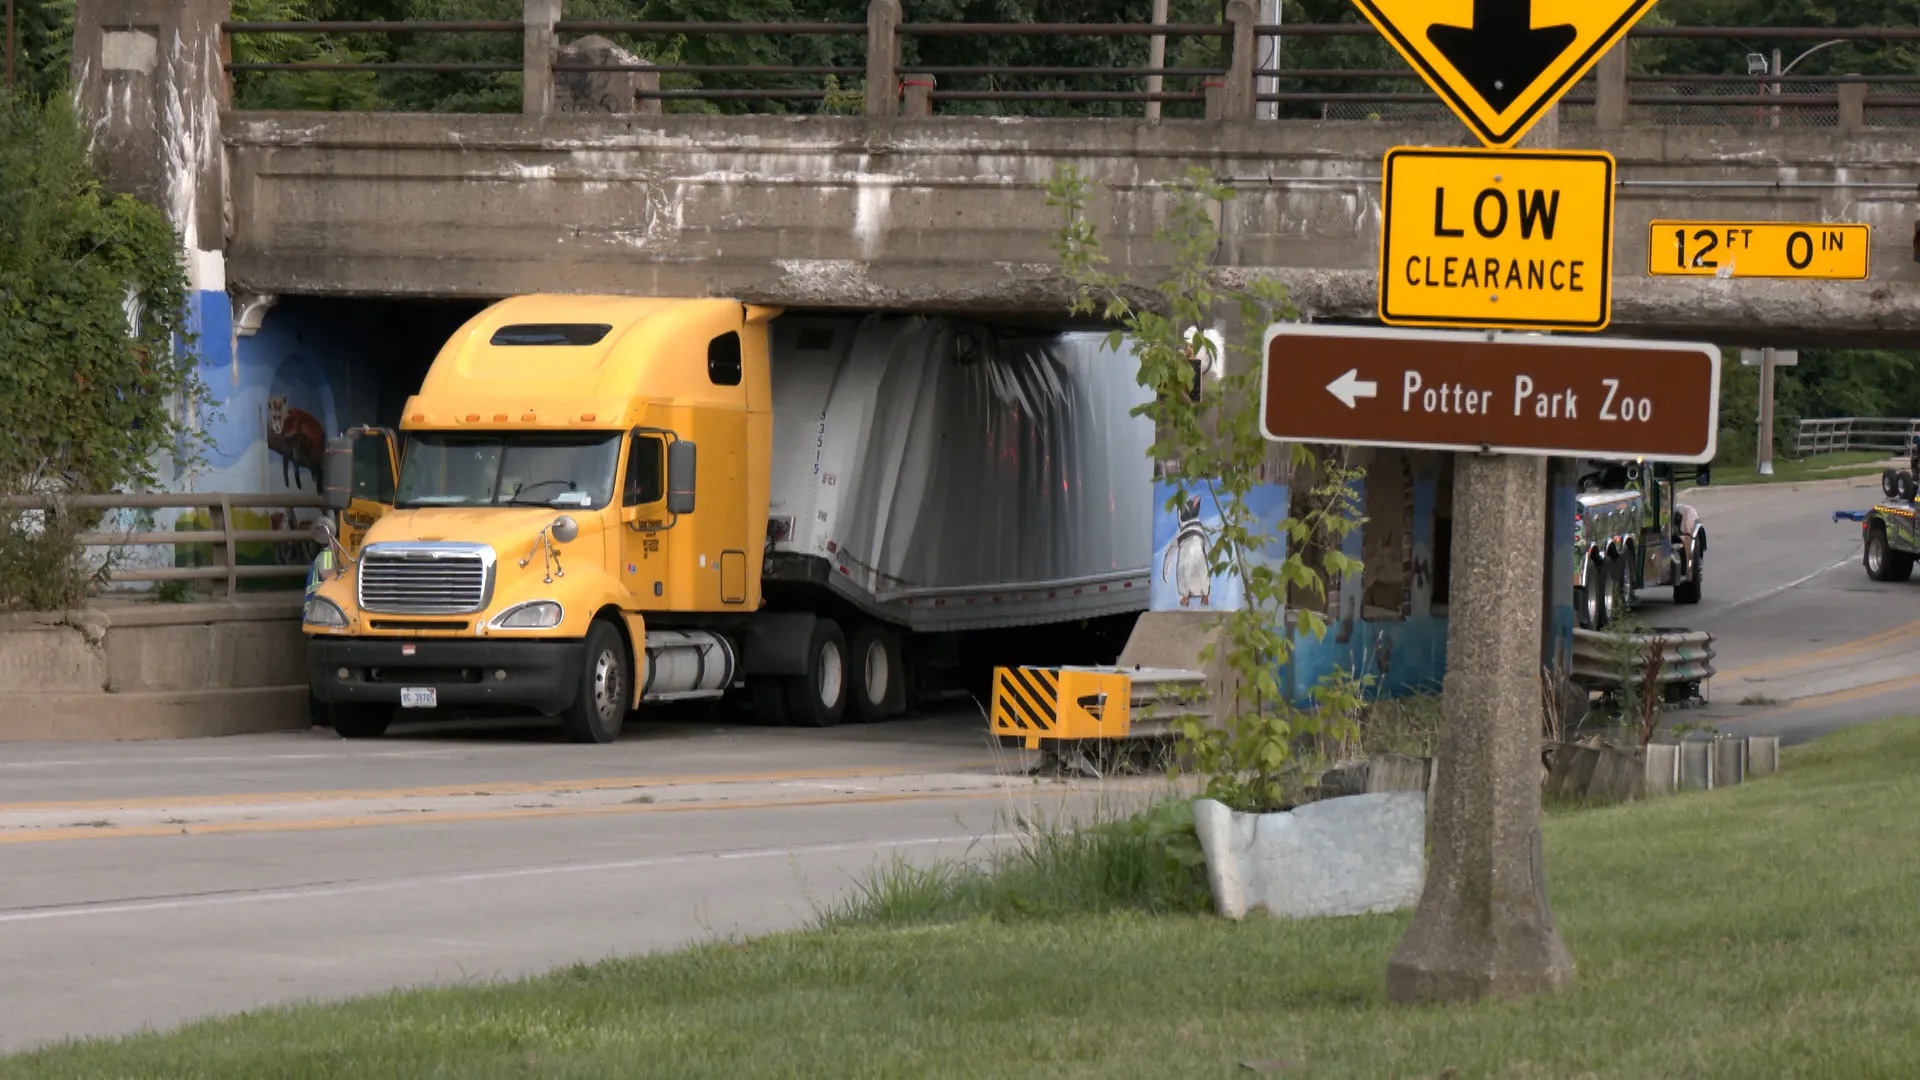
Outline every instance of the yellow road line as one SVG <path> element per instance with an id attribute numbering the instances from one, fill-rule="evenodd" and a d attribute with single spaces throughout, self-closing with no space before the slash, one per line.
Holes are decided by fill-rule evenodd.
<path id="1" fill-rule="evenodd" d="M 1742 678 L 1755 673 L 1774 673 L 1799 670 L 1829 660 L 1846 658 L 1911 637 L 1920 636 L 1920 619 L 1875 634 L 1813 651 L 1716 672 L 1716 678 Z"/>
<path id="2" fill-rule="evenodd" d="M 1799 712 L 1818 707 L 1874 698 L 1898 691 L 1920 686 L 1920 674 L 1911 674 L 1853 687 L 1791 699 L 1777 706 L 1722 721 L 1729 723 L 1743 723 L 1784 714 Z"/>
<path id="3" fill-rule="evenodd" d="M 482 795 L 494 796 L 705 784 L 773 782 L 789 780 L 828 780 L 904 776 L 937 772 L 962 772 L 994 766 L 992 761 L 974 761 L 938 768 L 927 766 L 880 766 L 851 769 L 807 769 L 746 773 L 726 773 L 562 779 L 536 782 L 510 781 L 476 781 L 462 784 L 388 789 L 350 789 L 165 796 L 0 803 L 0 814 L 18 811 L 53 810 L 86 808 L 119 809 L 214 806 L 329 801 L 384 800 Z"/>
<path id="4" fill-rule="evenodd" d="M 68 827 L 0 834 L 0 845 L 96 839 L 117 839 L 229 834 L 292 832 L 408 825 L 427 825 L 507 820 L 689 812 L 705 810 L 761 810 L 920 801 L 1002 798 L 1015 794 L 1012 789 L 964 790 L 871 794 L 673 804 L 632 804 L 437 813 L 274 821 L 246 821 L 194 824 L 118 827 Z"/>

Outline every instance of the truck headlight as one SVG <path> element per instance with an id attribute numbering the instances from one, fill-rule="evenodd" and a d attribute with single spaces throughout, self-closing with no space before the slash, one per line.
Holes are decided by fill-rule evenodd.
<path id="1" fill-rule="evenodd" d="M 511 607 L 492 620 L 489 625 L 497 629 L 548 629 L 558 626 L 563 621 L 564 613 L 562 606 L 557 602 L 549 600 L 537 600 L 522 603 Z"/>
<path id="2" fill-rule="evenodd" d="M 333 602 L 318 596 L 307 599 L 303 612 L 303 624 L 326 628 L 344 628 L 349 624 L 343 609 Z"/>

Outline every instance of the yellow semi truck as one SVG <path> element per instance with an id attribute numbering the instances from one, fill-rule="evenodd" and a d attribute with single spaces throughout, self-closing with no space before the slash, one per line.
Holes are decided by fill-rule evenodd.
<path id="1" fill-rule="evenodd" d="M 1147 608 L 1151 507 L 1150 424 L 1131 412 L 1143 399 L 1125 357 L 1053 334 L 1017 340 L 941 319 L 791 316 L 730 300 L 538 295 L 501 300 L 474 317 L 444 345 L 394 430 L 358 427 L 329 443 L 324 488 L 330 512 L 315 528 L 336 570 L 311 593 L 304 616 L 311 690 L 340 736 L 377 737 L 399 716 L 426 718 L 492 709 L 556 715 L 576 741 L 610 742 L 640 703 L 741 695 L 763 718 L 817 726 L 904 712 L 909 645 L 972 631 L 1124 617 Z"/>

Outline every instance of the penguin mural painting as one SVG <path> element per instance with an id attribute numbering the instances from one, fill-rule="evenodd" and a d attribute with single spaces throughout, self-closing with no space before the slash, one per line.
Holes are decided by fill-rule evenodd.
<path id="1" fill-rule="evenodd" d="M 1207 554 L 1208 536 L 1206 528 L 1200 519 L 1201 498 L 1193 495 L 1179 510 L 1179 527 L 1173 542 L 1168 546 L 1162 561 L 1162 580 L 1171 582 L 1175 587 L 1181 607 L 1188 607 L 1193 599 L 1198 598 L 1203 606 L 1210 606 L 1211 586 L 1212 582 Z"/>

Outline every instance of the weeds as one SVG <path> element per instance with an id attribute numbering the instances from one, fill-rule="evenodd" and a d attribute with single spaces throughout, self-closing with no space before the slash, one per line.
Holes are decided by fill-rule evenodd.
<path id="1" fill-rule="evenodd" d="M 856 882 L 852 895 L 817 912 L 820 926 L 929 924 L 977 919 L 1002 920 L 1127 911 L 1161 914 L 1209 910 L 1210 896 L 1190 800 L 1169 798 L 1133 815 L 1084 824 L 1063 820 L 1016 819 L 1014 842 L 975 861 L 946 861 L 920 867 L 896 856 Z"/>

